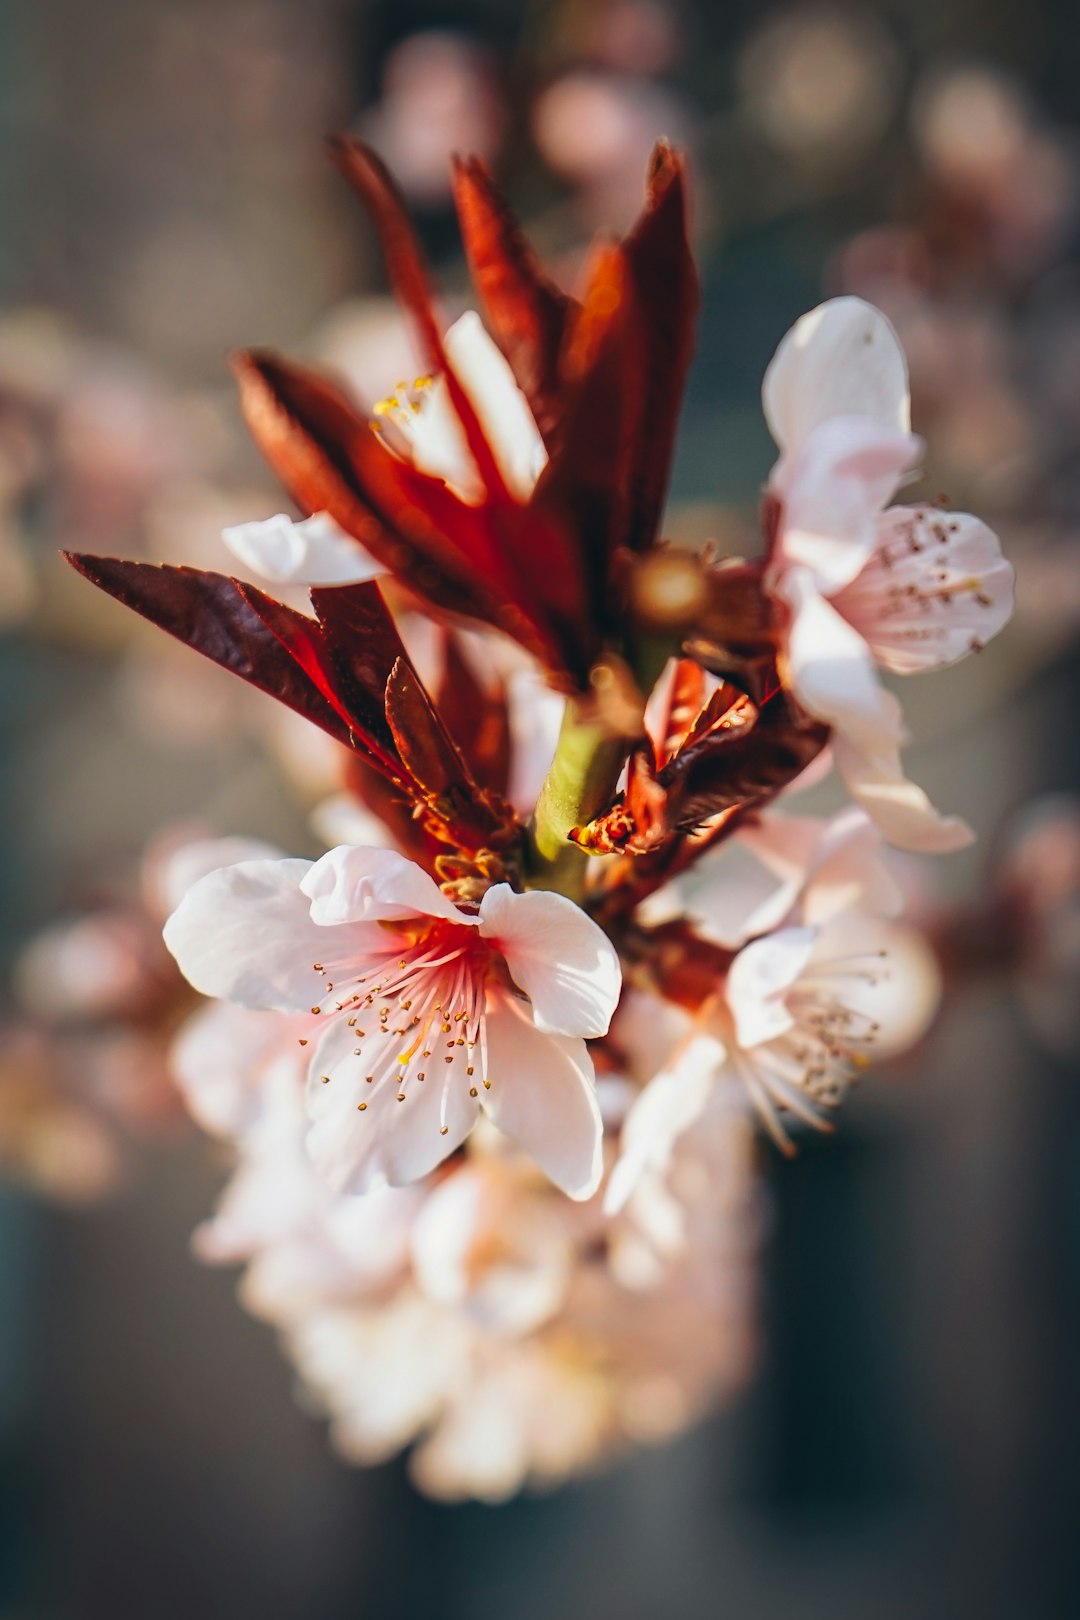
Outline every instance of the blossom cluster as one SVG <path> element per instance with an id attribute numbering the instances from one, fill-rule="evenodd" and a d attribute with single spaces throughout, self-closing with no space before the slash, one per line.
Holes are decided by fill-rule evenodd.
<path id="1" fill-rule="evenodd" d="M 951 852 L 972 836 L 904 773 L 901 705 L 885 679 L 940 669 L 979 649 L 1010 616 L 1013 572 L 978 517 L 895 497 L 919 472 L 903 351 L 888 320 L 860 298 L 836 298 L 800 319 L 765 371 L 763 411 L 779 452 L 762 500 L 762 553 L 749 559 L 678 544 L 661 533 L 679 405 L 693 351 L 698 285 L 688 237 L 686 164 L 664 143 L 653 154 L 643 212 L 624 239 L 597 245 L 576 295 L 549 279 L 481 161 L 455 165 L 455 200 L 480 306 L 445 329 L 393 181 L 367 147 L 342 139 L 332 155 L 373 216 L 426 369 L 362 408 L 329 378 L 262 351 L 235 360 L 246 423 L 300 511 L 229 528 L 224 543 L 260 586 L 218 572 L 71 556 L 88 580 L 333 738 L 348 763 L 344 835 L 316 859 L 204 849 L 163 936 L 187 981 L 209 999 L 179 1034 L 173 1066 L 193 1115 L 236 1147 L 237 1171 L 197 1246 L 209 1260 L 245 1260 L 244 1302 L 275 1325 L 346 1455 L 372 1460 L 416 1440 L 415 1475 L 435 1494 L 497 1496 L 589 1466 L 631 1441 L 674 1432 L 744 1375 L 753 1336 L 756 1124 L 786 1153 L 803 1132 L 828 1130 L 847 1089 L 874 1061 L 918 1039 L 938 995 L 931 954 L 896 918 L 902 899 L 887 851 Z M 829 819 L 790 809 L 792 798 L 833 771 L 852 802 Z"/>

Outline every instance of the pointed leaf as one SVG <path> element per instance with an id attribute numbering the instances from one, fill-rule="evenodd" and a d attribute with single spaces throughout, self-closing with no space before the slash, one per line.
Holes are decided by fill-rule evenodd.
<path id="1" fill-rule="evenodd" d="M 235 580 L 207 571 L 64 553 L 68 561 L 82 575 L 118 601 L 243 680 L 280 701 L 346 745 L 351 741 L 348 723 L 305 668 L 246 600 L 243 587 Z"/>
<path id="2" fill-rule="evenodd" d="M 549 439 L 558 425 L 560 400 L 559 354 L 566 323 L 574 302 L 543 273 L 537 258 L 509 206 L 481 158 L 455 159 L 453 176 L 455 203 L 469 266 L 481 298 L 487 323 L 509 362 L 545 439 Z"/>
<path id="3" fill-rule="evenodd" d="M 403 659 L 396 663 L 387 682 L 386 713 L 404 763 L 427 798 L 431 812 L 446 825 L 454 840 L 467 849 L 503 845 L 514 832 L 516 819 L 511 811 L 482 792 L 424 688 L 409 664 Z"/>

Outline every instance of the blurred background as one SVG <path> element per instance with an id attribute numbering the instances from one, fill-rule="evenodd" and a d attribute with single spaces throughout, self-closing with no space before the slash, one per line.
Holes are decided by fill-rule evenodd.
<path id="1" fill-rule="evenodd" d="M 0 660 L 4 1020 L 0 1057 L 0 1615 L 37 1620 L 239 1617 L 676 1617 L 1041 1620 L 1080 1613 L 1076 1463 L 1080 1423 L 1080 800 L 1077 712 L 1080 620 L 1080 23 L 1067 0 L 864 0 L 852 5 L 731 0 L 5 0 L 0 14 Z M 222 567 L 221 525 L 274 512 L 281 503 L 240 427 L 224 357 L 237 344 L 275 344 L 356 377 L 369 397 L 392 389 L 404 350 L 371 231 L 320 149 L 331 128 L 361 132 L 398 174 L 454 311 L 467 299 L 447 186 L 451 151 L 485 154 L 559 276 L 572 277 L 594 232 L 634 216 L 649 145 L 662 133 L 691 152 L 704 307 L 667 532 L 753 550 L 755 501 L 772 459 L 757 397 L 764 365 L 792 319 L 827 293 L 855 291 L 888 311 L 911 357 L 915 426 L 929 441 L 929 491 L 992 522 L 1019 571 L 1018 615 L 1006 635 L 945 682 L 906 688 L 916 779 L 981 833 L 976 849 L 911 877 L 914 900 L 954 971 L 942 1018 L 922 1048 L 860 1089 L 832 1142 L 809 1144 L 792 1165 L 763 1152 L 766 1206 L 756 1367 L 747 1385 L 708 1426 L 559 1492 L 498 1506 L 436 1506 L 415 1494 L 399 1462 L 364 1473 L 335 1460 L 320 1422 L 300 1409 L 272 1333 L 237 1308 L 233 1274 L 199 1267 L 188 1247 L 227 1170 L 182 1116 L 162 1056 L 185 999 L 159 943 L 158 862 L 179 828 L 260 836 L 306 851 L 310 808 L 335 782 L 324 751 L 186 652 L 153 637 L 57 563 L 58 546 Z"/>

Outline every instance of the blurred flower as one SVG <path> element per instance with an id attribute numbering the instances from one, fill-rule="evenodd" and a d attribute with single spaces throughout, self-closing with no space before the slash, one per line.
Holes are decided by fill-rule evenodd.
<path id="1" fill-rule="evenodd" d="M 448 155 L 454 152 L 474 152 L 489 160 L 498 156 L 506 115 L 491 52 L 479 43 L 452 32 L 428 31 L 409 35 L 390 52 L 384 63 L 381 101 L 360 121 L 364 137 L 384 153 L 406 196 L 419 205 L 435 208 L 450 201 Z"/>
<path id="2" fill-rule="evenodd" d="M 748 118 L 762 130 L 769 142 L 802 168 L 851 167 L 863 160 L 866 148 L 879 140 L 889 125 L 898 96 L 899 66 L 894 45 L 877 17 L 854 9 L 813 5 L 774 12 L 743 49 L 739 64 L 739 79 Z"/>
<path id="3" fill-rule="evenodd" d="M 659 130 L 680 146 L 687 143 L 691 124 L 689 113 L 669 89 L 637 78 L 581 68 L 563 73 L 536 97 L 532 111 L 533 135 L 540 153 L 558 176 L 585 190 L 589 215 L 619 222 L 629 219 L 636 207 L 641 174 Z"/>

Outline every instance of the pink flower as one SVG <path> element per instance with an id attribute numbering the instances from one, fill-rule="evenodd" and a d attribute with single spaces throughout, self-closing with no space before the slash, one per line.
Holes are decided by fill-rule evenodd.
<path id="1" fill-rule="evenodd" d="M 792 1152 L 786 1126 L 793 1121 L 818 1130 L 830 1130 L 829 1116 L 874 1055 L 885 1055 L 917 1040 L 935 1012 L 941 988 L 924 952 L 912 951 L 910 933 L 880 920 L 847 913 L 823 927 L 787 926 L 753 940 L 736 954 L 721 986 L 685 1022 L 685 1031 L 658 1072 L 633 1104 L 624 1126 L 619 1159 L 610 1178 L 605 1204 L 609 1214 L 619 1210 L 642 1180 L 666 1173 L 679 1138 L 740 1095 L 751 1103 L 781 1151 Z"/>
<path id="2" fill-rule="evenodd" d="M 602 1128 L 586 1038 L 604 1035 L 618 1001 L 621 979 L 617 955 L 602 931 L 572 902 L 551 892 L 516 893 L 504 883 L 487 890 L 476 915 L 458 910 L 423 870 L 393 850 L 341 846 L 314 863 L 300 860 L 252 861 L 221 869 L 196 882 L 165 926 L 166 943 L 191 983 L 203 993 L 248 1007 L 312 1015 L 308 1072 L 309 1153 L 335 1190 L 364 1192 L 417 1180 L 458 1147 L 484 1112 L 574 1199 L 591 1197 L 600 1180 Z"/>
<path id="3" fill-rule="evenodd" d="M 902 674 L 943 667 L 980 647 L 1001 629 L 1011 615 L 1013 573 L 994 534 L 975 517 L 924 507 L 883 508 L 918 460 L 922 443 L 910 433 L 906 361 L 892 327 L 880 312 L 856 297 L 831 300 L 803 317 L 781 343 L 764 379 L 763 401 L 766 418 L 781 453 L 768 485 L 777 510 L 764 581 L 787 614 L 780 656 L 786 679 L 803 707 L 833 727 L 833 758 L 848 788 L 892 843 L 912 850 L 941 851 L 962 847 L 972 836 L 963 821 L 939 815 L 920 788 L 904 777 L 898 754 L 903 735 L 899 704 L 878 680 L 878 667 Z"/>

